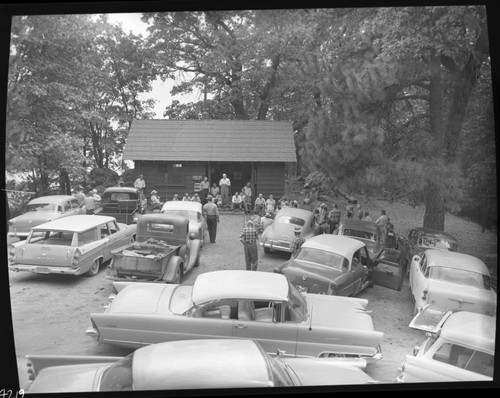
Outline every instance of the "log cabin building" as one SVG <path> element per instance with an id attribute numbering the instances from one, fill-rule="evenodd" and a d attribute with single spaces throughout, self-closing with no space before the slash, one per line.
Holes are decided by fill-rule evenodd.
<path id="1" fill-rule="evenodd" d="M 212 187 L 213 182 L 218 184 L 224 172 L 231 181 L 231 196 L 236 190 L 241 191 L 248 181 L 252 185 L 252 204 L 257 194 L 262 193 L 266 199 L 272 193 L 276 200 L 284 194 L 285 184 L 285 164 L 296 162 L 296 155 L 292 122 L 247 120 L 178 120 L 158 119 L 140 120 L 136 119 L 132 123 L 124 150 L 124 160 L 133 160 L 138 175 L 143 174 L 146 181 L 146 196 L 149 197 L 152 189 L 157 190 L 162 201 L 169 200 L 177 193 L 180 199 L 187 192 L 190 196 L 199 191 L 199 184 L 206 175 Z"/>

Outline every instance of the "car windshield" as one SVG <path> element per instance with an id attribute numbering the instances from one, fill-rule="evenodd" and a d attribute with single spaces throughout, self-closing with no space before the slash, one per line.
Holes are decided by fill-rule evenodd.
<path id="1" fill-rule="evenodd" d="M 132 369 L 133 361 L 133 353 L 132 353 L 114 363 L 105 370 L 101 379 L 99 387 L 99 391 L 124 391 L 133 389 L 133 373 Z"/>
<path id="2" fill-rule="evenodd" d="M 489 290 L 491 287 L 491 281 L 490 276 L 479 273 L 466 270 L 445 267 L 439 266 L 431 266 L 429 273 L 429 278 L 441 280 L 449 282 L 471 286 Z"/>
<path id="3" fill-rule="evenodd" d="M 299 320 L 305 320 L 307 316 L 307 303 L 305 297 L 301 295 L 297 288 L 288 281 L 289 289 L 288 299 L 291 306 L 293 308 L 294 316 L 293 318 Z"/>
<path id="4" fill-rule="evenodd" d="M 178 286 L 173 290 L 171 298 L 169 307 L 172 312 L 179 315 L 183 314 L 187 311 L 194 305 L 191 299 L 194 281 L 193 279 L 192 281 L 188 281 Z"/>
<path id="5" fill-rule="evenodd" d="M 176 215 L 186 217 L 191 222 L 197 222 L 198 220 L 198 213 L 194 211 L 175 209 L 166 209 L 163 213 L 170 215 Z"/>
<path id="6" fill-rule="evenodd" d="M 297 217 L 282 215 L 283 216 L 279 216 L 276 221 L 279 223 L 285 223 L 292 224 L 300 226 L 302 226 L 305 224 L 305 220 L 302 219 Z"/>
<path id="7" fill-rule="evenodd" d="M 64 246 L 71 246 L 73 240 L 74 234 L 73 232 L 51 231 L 33 231 L 27 240 L 27 244 L 59 245 Z"/>
<path id="8" fill-rule="evenodd" d="M 348 267 L 349 263 L 348 259 L 338 254 L 322 250 L 306 247 L 301 247 L 294 259 L 297 260 L 322 265 L 331 268 L 342 271 L 342 267 Z"/>
<path id="9" fill-rule="evenodd" d="M 443 249 L 445 250 L 456 251 L 456 244 L 447 240 L 443 238 L 434 237 L 430 237 L 422 236 L 424 237 L 420 237 L 418 244 L 422 247 L 427 248 Z"/>
<path id="10" fill-rule="evenodd" d="M 273 381 L 274 387 L 287 386 L 294 386 L 294 382 L 288 372 L 286 365 L 278 360 L 266 354 L 271 372 Z"/>
<path id="11" fill-rule="evenodd" d="M 342 235 L 355 237 L 369 240 L 375 242 L 376 242 L 376 235 L 373 233 L 366 231 L 352 229 L 348 228 L 344 228 L 342 231 Z"/>
<path id="12" fill-rule="evenodd" d="M 55 204 L 43 203 L 34 203 L 36 204 L 31 203 L 33 204 L 28 204 L 26 207 L 25 212 L 62 212 L 62 207 Z"/>

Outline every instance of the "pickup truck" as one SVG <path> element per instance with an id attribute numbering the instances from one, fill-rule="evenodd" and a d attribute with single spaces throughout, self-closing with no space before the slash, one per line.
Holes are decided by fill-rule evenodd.
<path id="1" fill-rule="evenodd" d="M 106 278 L 117 281 L 140 281 L 168 283 L 180 283 L 182 276 L 192 268 L 199 265 L 201 245 L 201 240 L 196 238 L 195 234 L 189 232 L 189 221 L 186 217 L 153 213 L 143 215 L 138 219 L 136 241 L 116 249 L 112 253 L 112 259 L 107 269 Z"/>
<path id="2" fill-rule="evenodd" d="M 421 256 L 428 249 L 442 249 L 456 252 L 458 249 L 458 240 L 452 235 L 442 231 L 427 228 L 415 227 L 410 230 L 407 237 L 403 236 L 398 236 L 396 249 L 400 251 L 401 255 L 401 262 L 404 267 L 405 275 L 408 272 L 410 263 L 415 255 Z"/>
<path id="3" fill-rule="evenodd" d="M 104 191 L 101 197 L 101 205 L 95 212 L 96 215 L 102 215 L 114 217 L 117 221 L 128 225 L 136 222 L 140 214 L 140 199 L 138 189 L 131 187 L 107 187 Z"/>

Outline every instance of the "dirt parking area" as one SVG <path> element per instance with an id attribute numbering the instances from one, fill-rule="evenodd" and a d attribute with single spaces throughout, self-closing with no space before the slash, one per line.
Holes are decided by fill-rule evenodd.
<path id="1" fill-rule="evenodd" d="M 21 388 L 27 380 L 25 354 L 74 355 L 105 355 L 122 356 L 132 352 L 126 349 L 98 343 L 83 333 L 90 325 L 89 313 L 102 311 L 102 307 L 108 302 L 108 296 L 115 292 L 111 282 L 105 278 L 105 265 L 95 277 L 74 277 L 59 275 L 42 275 L 9 271 L 11 303 L 15 345 Z M 378 285 L 367 289 L 358 296 L 369 300 L 375 329 L 384 332 L 382 347 L 383 359 L 367 367 L 366 371 L 376 380 L 382 383 L 394 383 L 399 367 L 404 360 L 406 354 L 411 354 L 413 347 L 425 338 L 423 333 L 410 329 L 408 325 L 412 317 L 413 305 L 406 279 L 402 291 L 395 291 Z M 238 238 L 245 220 L 243 215 L 229 215 L 221 215 L 216 244 L 210 244 L 207 235 L 202 252 L 200 266 L 184 276 L 183 281 L 194 278 L 200 273 L 216 270 L 229 269 L 245 269 L 243 248 Z M 259 247 L 259 271 L 272 272 L 273 268 L 287 260 L 289 255 L 277 252 L 266 255 Z"/>

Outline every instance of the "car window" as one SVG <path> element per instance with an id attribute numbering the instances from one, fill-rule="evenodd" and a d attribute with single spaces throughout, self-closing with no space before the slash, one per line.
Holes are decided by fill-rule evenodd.
<path id="1" fill-rule="evenodd" d="M 104 372 L 99 385 L 99 391 L 116 391 L 133 390 L 133 353 L 119 360 L 107 368 Z"/>
<path id="2" fill-rule="evenodd" d="M 50 231 L 34 231 L 29 239 L 28 243 L 33 244 L 44 244 L 60 246 L 71 246 L 73 240 L 74 232 Z"/>
<path id="3" fill-rule="evenodd" d="M 88 244 L 97 240 L 97 230 L 98 229 L 94 228 L 87 231 L 82 232 L 78 233 L 78 245 L 80 246 Z"/>
<path id="4" fill-rule="evenodd" d="M 289 216 L 285 215 L 281 215 L 275 221 L 279 223 L 285 223 L 292 224 L 296 225 L 301 226 L 305 225 L 305 220 L 302 219 L 297 217 Z"/>
<path id="5" fill-rule="evenodd" d="M 433 279 L 443 280 L 448 282 L 461 284 L 490 290 L 491 286 L 491 278 L 487 275 L 475 272 L 460 269 L 437 266 L 432 266 L 430 269 L 429 277 Z"/>
<path id="6" fill-rule="evenodd" d="M 53 212 L 57 211 L 61 212 L 60 207 L 55 204 L 43 203 L 30 203 L 25 207 L 25 212 L 34 212 L 32 211 L 41 212 Z"/>
<path id="7" fill-rule="evenodd" d="M 441 362 L 477 373 L 492 377 L 493 372 L 494 356 L 490 354 L 478 351 L 452 343 L 444 342 L 435 353 L 432 358 L 437 361 Z"/>
<path id="8" fill-rule="evenodd" d="M 222 300 L 218 300 L 198 306 L 193 312 L 190 316 L 197 317 L 209 318 L 224 319 L 237 319 L 238 303 L 237 299 L 224 299 Z"/>
<path id="9" fill-rule="evenodd" d="M 377 236 L 373 233 L 367 231 L 357 230 L 349 228 L 344 228 L 342 232 L 343 235 L 347 236 L 351 236 L 369 240 L 376 242 L 377 240 Z"/>
<path id="10" fill-rule="evenodd" d="M 70 203 L 72 208 L 75 209 L 80 207 L 79 203 L 77 199 L 71 199 Z"/>
<path id="11" fill-rule="evenodd" d="M 108 225 L 109 233 L 112 234 L 116 233 L 118 231 L 118 227 L 116 223 L 116 221 L 111 221 L 106 225 Z"/>
<path id="12" fill-rule="evenodd" d="M 101 239 L 106 237 L 110 235 L 110 230 L 109 232 L 108 225 L 106 224 L 104 224 L 100 226 L 100 233 Z"/>
<path id="13" fill-rule="evenodd" d="M 349 262 L 346 258 L 338 254 L 322 250 L 305 247 L 301 247 L 297 253 L 294 259 L 306 262 L 313 263 L 325 266 L 336 269 L 341 271 L 343 267 L 348 266 Z"/>
<path id="14" fill-rule="evenodd" d="M 68 201 L 67 200 L 64 204 L 64 212 L 70 211 L 71 209 L 71 203 Z"/>
<path id="15" fill-rule="evenodd" d="M 176 209 L 167 209 L 162 213 L 169 215 L 176 215 L 188 218 L 189 222 L 197 222 L 199 213 L 192 211 L 188 210 Z"/>
<path id="16" fill-rule="evenodd" d="M 181 315 L 193 310 L 193 302 L 191 301 L 191 297 L 193 286 L 194 280 L 188 281 L 176 287 L 172 293 L 169 305 L 169 309 L 175 314 Z"/>
<path id="17" fill-rule="evenodd" d="M 423 254 L 421 259 L 420 262 L 420 268 L 422 272 L 425 276 L 426 273 L 427 265 L 427 260 L 425 254 Z"/>
<path id="18" fill-rule="evenodd" d="M 274 384 L 274 387 L 285 386 L 294 386 L 293 381 L 287 371 L 285 365 L 281 363 L 277 360 L 271 357 L 268 357 L 268 362 L 270 366 L 273 380 Z"/>
<path id="19" fill-rule="evenodd" d="M 360 249 L 360 254 L 361 264 L 366 266 L 367 264 L 368 266 L 368 254 L 365 246 L 364 248 Z"/>
<path id="20" fill-rule="evenodd" d="M 288 281 L 289 289 L 288 301 L 285 308 L 285 321 L 296 322 L 300 322 L 306 319 L 307 315 L 307 303 L 304 297 L 300 293 L 297 288 Z M 286 311 L 290 311 L 287 315 Z"/>

